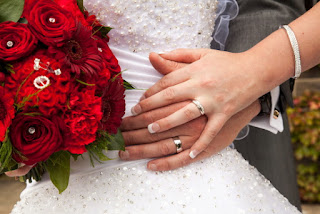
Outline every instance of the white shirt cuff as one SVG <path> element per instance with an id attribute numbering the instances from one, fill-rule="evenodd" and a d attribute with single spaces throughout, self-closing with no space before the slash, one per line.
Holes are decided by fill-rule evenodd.
<path id="1" fill-rule="evenodd" d="M 280 87 L 278 86 L 272 90 L 271 91 L 271 102 L 272 104 L 271 111 L 270 115 L 256 116 L 249 124 L 249 125 L 266 130 L 276 134 L 283 131 L 284 127 L 283 126 L 283 121 L 282 116 L 279 110 L 278 103 L 278 102 L 280 95 Z"/>

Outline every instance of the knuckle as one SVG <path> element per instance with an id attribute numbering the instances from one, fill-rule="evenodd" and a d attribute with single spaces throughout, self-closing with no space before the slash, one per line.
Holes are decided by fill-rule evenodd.
<path id="1" fill-rule="evenodd" d="M 159 134 L 160 135 L 159 133 L 154 133 L 152 134 L 148 134 L 148 140 L 152 142 L 155 142 L 159 140 L 160 138 Z"/>
<path id="2" fill-rule="evenodd" d="M 160 149 L 159 147 L 161 155 L 165 156 L 166 155 L 170 154 L 170 147 L 167 143 L 163 143 L 160 145 Z"/>
<path id="3" fill-rule="evenodd" d="M 158 122 L 158 123 L 161 128 L 161 130 L 167 130 L 172 128 L 173 127 L 172 125 L 172 121 L 171 123 L 170 119 L 166 118 L 164 118 L 159 121 Z"/>
<path id="4" fill-rule="evenodd" d="M 146 99 L 140 102 L 140 106 L 143 112 L 144 111 L 147 109 L 151 109 L 150 108 L 152 104 L 148 99 Z"/>
<path id="5" fill-rule="evenodd" d="M 235 110 L 235 106 L 233 105 L 226 105 L 224 108 L 223 113 L 226 115 L 232 115 Z"/>
<path id="6" fill-rule="evenodd" d="M 143 113 L 142 119 L 144 122 L 150 124 L 148 123 L 153 123 L 155 120 L 155 116 L 154 118 L 155 114 L 149 113 L 145 113 L 144 115 Z"/>
<path id="7" fill-rule="evenodd" d="M 201 87 L 206 88 L 214 88 L 216 84 L 214 80 L 206 78 L 202 78 L 204 79 L 201 79 L 200 84 Z"/>
<path id="8" fill-rule="evenodd" d="M 162 89 L 167 88 L 169 85 L 169 79 L 165 76 L 157 83 L 159 83 L 159 87 Z"/>
<path id="9" fill-rule="evenodd" d="M 225 99 L 225 95 L 219 94 L 217 95 L 216 95 L 215 99 L 216 97 L 216 102 L 219 103 L 224 103 Z"/>
<path id="10" fill-rule="evenodd" d="M 174 89 L 170 87 L 168 88 L 165 90 L 164 90 L 163 94 L 164 92 L 163 96 L 164 94 L 164 99 L 168 101 L 173 101 L 175 97 L 176 93 Z"/>
<path id="11" fill-rule="evenodd" d="M 144 158 L 144 151 L 143 149 L 139 149 L 139 147 L 130 147 L 132 148 L 128 149 L 130 155 L 130 159 L 133 159 Z"/>
<path id="12" fill-rule="evenodd" d="M 132 145 L 134 141 L 134 136 L 132 135 L 128 132 L 123 132 L 122 135 L 123 133 L 124 142 L 125 140 L 125 145 Z"/>
<path id="13" fill-rule="evenodd" d="M 190 109 L 186 108 L 188 109 L 184 109 L 183 112 L 184 116 L 189 120 L 191 120 L 195 118 L 196 118 L 196 113 Z"/>
<path id="14" fill-rule="evenodd" d="M 216 137 L 217 133 L 217 131 L 215 130 L 209 130 L 207 133 L 209 138 L 212 139 L 215 137 Z"/>
<path id="15" fill-rule="evenodd" d="M 168 160 L 165 160 L 161 161 L 161 163 L 157 166 L 159 166 L 159 170 L 162 171 L 164 171 L 171 170 L 171 166 L 169 161 Z"/>
<path id="16" fill-rule="evenodd" d="M 182 65 L 176 62 L 171 61 L 171 65 L 170 65 L 173 71 L 174 70 L 178 70 L 181 66 Z"/>
<path id="17" fill-rule="evenodd" d="M 147 90 L 146 90 L 144 94 L 145 98 L 147 98 L 151 96 L 153 94 L 154 94 L 153 88 L 154 87 L 150 88 Z"/>
<path id="18" fill-rule="evenodd" d="M 190 164 L 191 163 L 189 159 L 189 155 L 187 159 L 185 156 L 179 156 L 177 161 L 178 163 L 178 164 L 175 168 L 186 166 Z"/>
<path id="19" fill-rule="evenodd" d="M 188 160 L 184 158 L 183 158 L 180 160 L 181 166 L 187 166 L 189 164 L 189 160 Z"/>

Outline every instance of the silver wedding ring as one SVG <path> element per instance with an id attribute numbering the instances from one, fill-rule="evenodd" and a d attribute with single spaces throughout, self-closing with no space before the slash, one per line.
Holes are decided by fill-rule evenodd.
<path id="1" fill-rule="evenodd" d="M 192 100 L 192 101 L 196 106 L 200 112 L 202 116 L 203 115 L 205 114 L 205 112 L 204 108 L 198 100 Z"/>
<path id="2" fill-rule="evenodd" d="M 177 136 L 172 138 L 176 147 L 176 152 L 178 153 L 182 152 L 183 148 L 182 150 L 182 143 L 179 137 Z"/>

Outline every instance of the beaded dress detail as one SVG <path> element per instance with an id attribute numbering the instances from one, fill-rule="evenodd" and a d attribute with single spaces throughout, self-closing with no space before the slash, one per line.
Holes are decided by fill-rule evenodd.
<path id="1" fill-rule="evenodd" d="M 129 161 L 122 161 L 115 155 L 113 160 L 91 167 L 90 162 L 86 157 L 71 163 L 71 174 L 68 188 L 60 195 L 46 174 L 41 182 L 29 184 L 21 195 L 21 199 L 15 206 L 11 213 L 17 214 L 32 213 L 38 214 L 59 213 L 122 213 L 205 213 L 242 214 L 273 213 L 292 214 L 301 213 L 293 206 L 253 167 L 248 164 L 236 150 L 228 148 L 218 154 L 204 160 L 176 170 L 165 172 L 154 172 L 146 170 L 146 165 L 149 160 Z M 218 14 L 222 13 L 231 17 L 236 15 L 236 9 L 228 12 L 228 8 L 237 8 L 235 0 L 125 0 L 84 0 L 85 7 L 90 13 L 95 14 L 102 23 L 113 28 L 110 32 L 110 47 L 119 61 L 120 67 L 124 70 L 123 77 L 139 89 L 147 89 L 160 79 L 161 75 L 154 70 L 148 59 L 148 55 L 151 51 L 158 52 L 168 51 L 178 48 L 209 48 Z M 126 92 L 126 116 L 131 115 L 130 110 L 138 101 L 143 94 L 144 90 L 131 90 Z"/>

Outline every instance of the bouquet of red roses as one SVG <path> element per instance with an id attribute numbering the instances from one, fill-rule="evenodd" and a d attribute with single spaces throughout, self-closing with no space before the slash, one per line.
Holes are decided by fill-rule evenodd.
<path id="1" fill-rule="evenodd" d="M 21 0 L 12 0 L 1 3 L 1 10 L 8 8 L 13 12 L 6 17 L 1 17 L 0 30 L 0 167 L 1 173 L 18 168 L 20 164 L 34 165 L 33 169 L 23 178 L 39 180 L 44 171 L 48 171 L 51 179 L 61 193 L 68 185 L 70 170 L 70 157 L 76 158 L 85 152 L 89 154 L 91 161 L 95 160 L 102 161 L 108 160 L 103 151 L 110 149 L 123 149 L 124 145 L 121 133 L 117 131 L 125 111 L 124 91 L 126 86 L 131 86 L 122 79 L 118 62 L 108 46 L 108 38 L 107 34 L 111 29 L 100 24 L 94 15 L 90 15 L 83 9 L 82 1 L 70 0 L 26 0 L 24 6 Z"/>

